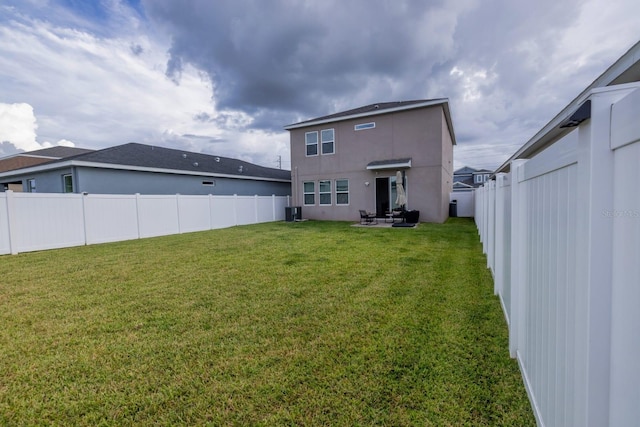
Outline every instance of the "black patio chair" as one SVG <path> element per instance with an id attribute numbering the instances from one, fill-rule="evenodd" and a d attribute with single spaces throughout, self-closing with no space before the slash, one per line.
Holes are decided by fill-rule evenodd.
<path id="1" fill-rule="evenodd" d="M 377 224 L 377 219 L 375 214 L 366 212 L 365 210 L 359 210 L 360 216 L 360 224 L 363 225 L 368 225 Z"/>

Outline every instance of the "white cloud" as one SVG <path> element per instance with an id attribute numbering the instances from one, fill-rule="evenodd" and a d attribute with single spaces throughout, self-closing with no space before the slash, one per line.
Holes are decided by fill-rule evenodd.
<path id="1" fill-rule="evenodd" d="M 232 122 L 239 126 L 250 122 L 251 118 L 245 115 L 226 112 L 217 120 L 219 115 L 211 98 L 212 90 L 208 76 L 187 65 L 184 69 L 178 86 L 165 76 L 166 52 L 167 47 L 143 34 L 126 34 L 120 37 L 101 37 L 76 29 L 61 27 L 49 22 L 22 17 L 8 23 L 0 24 L 0 55 L 3 59 L 3 65 L 0 69 L 0 86 L 12 88 L 0 96 L 0 102 L 7 101 L 30 107 L 19 109 L 20 120 L 13 121 L 12 142 L 20 136 L 19 147 L 26 150 L 42 148 L 53 143 L 36 141 L 57 141 L 85 148 L 102 148 L 132 141 L 187 149 L 234 157 L 251 153 L 250 162 L 270 161 L 273 156 L 273 146 L 267 138 L 247 138 L 241 143 L 235 140 L 237 131 L 219 126 Z M 180 135 L 205 135 L 202 139 L 184 138 Z M 197 120 L 196 116 L 204 114 L 213 119 L 207 121 Z M 37 125 L 31 106 L 37 106 Z"/>
<path id="2" fill-rule="evenodd" d="M 36 150 L 44 147 L 36 141 L 36 135 L 37 125 L 32 106 L 25 103 L 8 104 L 0 103 L 0 142 L 9 142 L 18 149 L 26 151 Z"/>

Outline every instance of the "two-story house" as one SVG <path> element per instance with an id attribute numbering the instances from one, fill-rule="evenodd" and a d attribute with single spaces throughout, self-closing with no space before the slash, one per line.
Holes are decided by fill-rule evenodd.
<path id="1" fill-rule="evenodd" d="M 397 183 L 399 176 L 406 194 L 406 209 L 420 211 L 420 221 L 443 222 L 448 218 L 449 195 L 453 185 L 453 149 L 455 137 L 448 99 L 434 99 L 378 103 L 285 126 L 290 133 L 292 172 L 292 196 L 294 205 L 302 206 L 303 218 L 323 220 L 353 220 L 359 218 L 359 210 L 373 211 L 380 217 L 398 206 Z"/>
<path id="2" fill-rule="evenodd" d="M 482 185 L 488 180 L 492 173 L 490 170 L 484 169 L 477 169 L 466 166 L 454 171 L 454 179 L 453 190 L 454 192 L 467 191 L 472 191 Z"/>

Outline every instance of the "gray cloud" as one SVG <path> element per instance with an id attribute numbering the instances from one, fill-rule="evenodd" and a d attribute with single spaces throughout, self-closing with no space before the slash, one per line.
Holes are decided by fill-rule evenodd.
<path id="1" fill-rule="evenodd" d="M 494 142 L 498 144 L 513 144 L 512 138 L 523 139 L 533 133 L 578 89 L 566 86 L 566 94 L 543 95 L 545 90 L 557 90 L 556 86 L 545 87 L 543 81 L 549 78 L 550 60 L 558 50 L 557 41 L 577 17 L 582 3 L 577 0 L 542 0 L 534 5 L 502 0 L 444 2 L 355 0 L 348 2 L 326 1 L 322 3 L 271 1 L 266 8 L 262 2 L 247 0 L 227 2 L 192 1 L 189 7 L 171 0 L 145 1 L 146 15 L 173 35 L 166 74 L 178 83 L 183 66 L 190 64 L 206 72 L 212 83 L 217 110 L 240 111 L 252 117 L 251 128 L 276 132 L 289 123 L 377 101 L 445 97 L 450 98 L 462 143 Z M 224 126 L 225 116 L 217 119 Z M 516 128 L 522 135 L 513 136 Z M 455 66 L 460 72 L 451 74 Z"/>
<path id="2" fill-rule="evenodd" d="M 432 69 L 448 58 L 453 45 L 452 36 L 455 26 L 455 13 L 444 10 L 442 5 L 425 9 L 422 2 L 380 2 L 374 7 L 368 1 L 326 2 L 316 5 L 280 1 L 270 2 L 267 8 L 263 3 L 250 1 L 220 2 L 195 1 L 188 8 L 174 1 L 155 1 L 145 3 L 147 15 L 169 29 L 173 39 L 166 74 L 177 81 L 184 64 L 189 63 L 207 72 L 213 83 L 218 108 L 268 115 L 273 111 L 289 113 L 289 120 L 270 124 L 274 130 L 300 116 L 306 117 L 328 113 L 336 106 L 358 98 L 365 102 L 393 97 L 413 98 L 424 96 L 426 79 Z"/>
<path id="3" fill-rule="evenodd" d="M 24 150 L 19 149 L 9 141 L 4 141 L 0 142 L 0 158 L 9 156 L 20 153 L 20 152 L 25 151 Z"/>

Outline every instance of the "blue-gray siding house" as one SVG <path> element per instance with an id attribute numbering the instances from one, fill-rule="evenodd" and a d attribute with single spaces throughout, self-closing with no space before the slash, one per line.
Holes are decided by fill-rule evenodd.
<path id="1" fill-rule="evenodd" d="M 291 194 L 291 171 L 265 167 L 235 159 L 135 143 L 121 145 L 14 170 L 0 172 L 0 191 L 21 189 L 26 192 L 54 193 L 131 194 L 139 194 L 238 195 L 285 196 Z"/>

